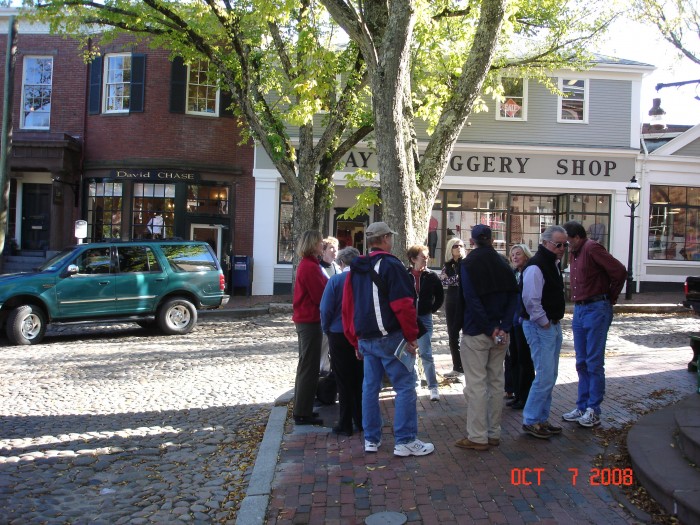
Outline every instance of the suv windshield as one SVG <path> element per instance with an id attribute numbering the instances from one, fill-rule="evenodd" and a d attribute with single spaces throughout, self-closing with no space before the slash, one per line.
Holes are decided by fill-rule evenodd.
<path id="1" fill-rule="evenodd" d="M 40 272 L 45 271 L 54 271 L 59 268 L 70 255 L 74 253 L 74 248 L 68 248 L 70 249 L 65 249 L 54 256 L 36 269 Z"/>

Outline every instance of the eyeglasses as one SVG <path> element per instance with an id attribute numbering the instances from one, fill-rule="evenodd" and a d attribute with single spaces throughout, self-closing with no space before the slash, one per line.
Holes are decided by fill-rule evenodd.
<path id="1" fill-rule="evenodd" d="M 566 248 L 568 248 L 570 244 L 568 241 L 564 242 L 559 242 L 555 243 L 551 241 L 546 240 L 546 242 L 548 242 L 552 245 L 557 249 Z"/>

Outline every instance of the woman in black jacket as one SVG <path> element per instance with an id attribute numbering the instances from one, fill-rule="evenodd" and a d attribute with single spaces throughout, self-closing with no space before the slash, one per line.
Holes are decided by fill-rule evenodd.
<path id="1" fill-rule="evenodd" d="M 442 285 L 446 287 L 445 308 L 449 346 L 453 364 L 452 372 L 445 373 L 445 377 L 457 377 L 463 374 L 463 369 L 460 352 L 460 332 L 463 322 L 463 300 L 460 288 L 460 265 L 466 254 L 464 240 L 457 238 L 453 238 L 447 241 L 446 247 L 445 264 L 440 275 Z"/>
<path id="2" fill-rule="evenodd" d="M 432 314 L 440 308 L 444 299 L 444 292 L 439 277 L 432 271 L 427 268 L 427 263 L 429 256 L 429 250 L 427 246 L 415 245 L 408 249 L 407 255 L 410 266 L 408 270 L 413 278 L 418 299 L 416 307 L 418 318 L 426 329 L 426 333 L 418 339 L 418 349 L 428 385 L 431 401 L 438 401 L 439 397 L 436 373 L 432 351 L 431 341 L 433 330 Z"/>

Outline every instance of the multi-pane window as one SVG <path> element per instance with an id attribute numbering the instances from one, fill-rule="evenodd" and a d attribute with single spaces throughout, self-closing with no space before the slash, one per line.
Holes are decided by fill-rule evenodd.
<path id="1" fill-rule="evenodd" d="M 499 110 L 496 114 L 497 120 L 509 120 L 522 121 L 527 119 L 527 80 L 523 78 L 509 77 L 502 77 L 501 81 L 503 88 L 503 97 L 498 106 Z"/>
<path id="2" fill-rule="evenodd" d="M 561 122 L 576 122 L 587 123 L 588 119 L 588 83 L 585 79 L 567 78 L 559 78 L 559 88 L 562 92 L 564 96 L 558 97 L 559 105 L 559 111 L 558 120 Z"/>
<path id="3" fill-rule="evenodd" d="M 278 250 L 277 258 L 279 263 L 291 263 L 293 257 L 295 246 L 292 230 L 293 216 L 293 201 L 291 192 L 286 184 L 280 184 L 280 190 L 279 213 L 279 227 Z"/>
<path id="4" fill-rule="evenodd" d="M 566 196 L 568 202 L 561 207 L 567 206 L 564 221 L 573 220 L 580 222 L 587 231 L 587 238 L 595 241 L 601 244 L 607 248 L 609 244 L 610 216 L 610 196 L 603 194 L 570 194 Z"/>
<path id="5" fill-rule="evenodd" d="M 498 252 L 505 253 L 506 247 L 506 224 L 508 197 L 507 193 L 464 191 L 446 191 L 446 202 L 445 239 L 448 240 L 454 236 L 467 240 L 470 239 L 472 227 L 477 224 L 483 224 L 489 226 L 492 230 L 493 246 Z"/>
<path id="6" fill-rule="evenodd" d="M 696 187 L 668 186 L 651 185 L 650 190 L 650 207 L 648 245 L 648 258 L 652 259 L 700 261 L 700 188 Z"/>
<path id="7" fill-rule="evenodd" d="M 135 183 L 133 189 L 132 231 L 134 239 L 147 238 L 172 238 L 174 234 L 174 220 L 175 184 L 169 184 Z"/>
<path id="8" fill-rule="evenodd" d="M 51 97 L 52 91 L 53 57 L 33 57 L 29 56 L 24 58 L 23 67 L 22 112 L 21 127 L 25 129 L 49 129 L 50 125 Z"/>
<path id="9" fill-rule="evenodd" d="M 130 108 L 131 90 L 132 58 L 130 54 L 106 55 L 104 63 L 104 106 L 103 110 L 105 113 L 114 112 L 128 112 Z"/>
<path id="10" fill-rule="evenodd" d="M 121 239 L 122 229 L 122 183 L 96 181 L 89 184 L 87 202 L 88 214 L 88 240 L 97 241 L 108 239 Z"/>
<path id="11" fill-rule="evenodd" d="M 187 104 L 187 113 L 214 116 L 218 115 L 219 92 L 213 80 L 213 75 L 210 74 L 210 65 L 208 61 L 200 60 L 195 62 L 188 67 Z"/>
<path id="12" fill-rule="evenodd" d="M 224 186 L 188 185 L 187 194 L 187 213 L 213 215 L 228 215 L 229 211 L 229 188 Z"/>

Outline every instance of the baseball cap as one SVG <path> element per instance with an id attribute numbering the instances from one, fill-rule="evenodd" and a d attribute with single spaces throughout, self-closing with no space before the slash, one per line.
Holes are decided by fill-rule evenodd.
<path id="1" fill-rule="evenodd" d="M 471 234 L 471 238 L 475 240 L 487 240 L 491 239 L 492 235 L 492 231 L 488 226 L 481 224 L 476 224 L 472 229 Z"/>
<path id="2" fill-rule="evenodd" d="M 390 234 L 396 235 L 394 234 L 398 233 L 390 229 L 388 225 L 384 222 L 376 222 L 369 225 L 366 229 L 365 234 L 367 238 L 379 237 L 383 235 Z"/>

